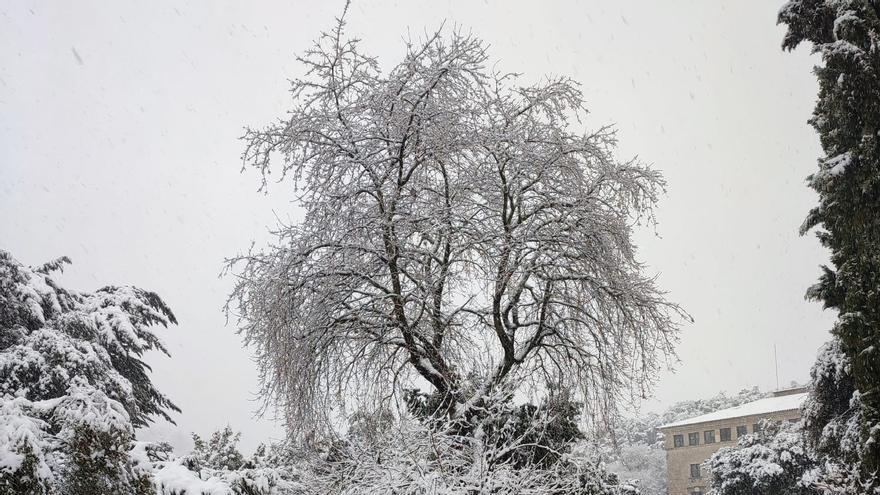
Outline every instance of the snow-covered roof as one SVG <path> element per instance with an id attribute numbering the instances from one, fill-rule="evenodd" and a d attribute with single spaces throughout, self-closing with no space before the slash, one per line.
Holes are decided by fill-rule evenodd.
<path id="1" fill-rule="evenodd" d="M 670 423 L 660 426 L 661 429 L 664 428 L 676 427 L 734 418 L 772 413 L 773 412 L 787 411 L 799 409 L 808 394 L 805 393 L 799 393 L 786 395 L 769 397 L 737 406 L 690 418 Z"/>

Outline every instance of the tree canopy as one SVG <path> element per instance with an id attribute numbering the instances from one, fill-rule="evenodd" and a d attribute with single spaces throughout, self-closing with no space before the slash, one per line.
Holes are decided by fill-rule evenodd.
<path id="1" fill-rule="evenodd" d="M 565 77 L 523 86 L 517 75 L 495 71 L 484 42 L 469 34 L 446 28 L 407 43 L 404 59 L 386 71 L 345 32 L 343 19 L 299 58 L 306 75 L 292 81 L 292 105 L 285 118 L 264 128 L 247 130 L 244 163 L 261 171 L 265 185 L 273 172 L 290 182 L 305 213 L 302 222 L 277 226 L 275 245 L 230 259 L 237 282 L 228 307 L 238 317 L 243 338 L 256 352 L 266 398 L 280 408 L 293 435 L 325 420 L 329 410 L 352 404 L 383 403 L 407 387 L 426 385 L 438 398 L 437 413 L 463 419 L 500 394 L 547 382 L 571 389 L 595 413 L 606 413 L 629 392 L 643 393 L 673 350 L 681 309 L 669 302 L 637 258 L 631 230 L 638 222 L 653 222 L 652 209 L 665 185 L 660 173 L 636 159 L 620 161 L 615 156 L 616 134 L 611 126 L 584 132 L 585 101 L 577 83 Z"/>

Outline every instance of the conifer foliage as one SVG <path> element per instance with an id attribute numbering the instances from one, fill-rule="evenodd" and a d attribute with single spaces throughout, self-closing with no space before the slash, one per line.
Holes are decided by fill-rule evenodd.
<path id="1" fill-rule="evenodd" d="M 725 447 L 715 453 L 706 463 L 712 475 L 712 493 L 716 495 L 817 495 L 821 493 L 816 487 L 812 480 L 817 468 L 813 458 L 803 442 L 802 424 L 780 423 L 764 420 L 758 432 L 740 438 L 736 447 Z"/>
<path id="2" fill-rule="evenodd" d="M 880 3 L 867 0 L 791 0 L 779 12 L 779 22 L 789 27 L 782 46 L 790 51 L 806 40 L 822 58 L 822 63 L 814 69 L 819 82 L 819 97 L 810 123 L 819 133 L 824 153 L 817 172 L 808 177 L 809 185 L 819 194 L 819 204 L 809 214 L 801 230 L 806 232 L 815 228 L 822 244 L 830 250 L 832 266 L 824 267 L 818 283 L 809 289 L 807 296 L 838 312 L 838 319 L 832 330 L 832 340 L 823 350 L 814 368 L 811 396 L 805 411 L 805 429 L 811 446 L 821 458 L 827 472 L 815 482 L 817 486 L 847 493 L 880 493 L 880 255 L 880 70 Z"/>
<path id="3" fill-rule="evenodd" d="M 152 493 L 151 474 L 131 456 L 135 427 L 146 425 L 156 416 L 166 418 L 178 408 L 154 387 L 148 375 L 149 369 L 141 359 L 145 352 L 153 349 L 168 353 L 150 327 L 176 323 L 174 315 L 156 293 L 132 287 L 105 287 L 92 293 L 78 292 L 62 288 L 50 276 L 70 261 L 65 257 L 36 268 L 26 267 L 4 251 L 0 251 L 0 493 L 63 493 L 67 494 Z"/>

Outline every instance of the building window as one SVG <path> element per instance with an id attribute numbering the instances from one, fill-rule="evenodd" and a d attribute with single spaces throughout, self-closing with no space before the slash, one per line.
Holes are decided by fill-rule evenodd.
<path id="1" fill-rule="evenodd" d="M 693 446 L 694 445 L 698 445 L 699 443 L 699 433 L 689 433 L 688 440 L 688 444 Z"/>
<path id="2" fill-rule="evenodd" d="M 701 473 L 700 464 L 690 464 L 690 477 L 693 479 L 697 479 L 701 478 Z"/>
<path id="3" fill-rule="evenodd" d="M 759 423 L 755 423 L 754 425 L 753 423 L 753 433 L 759 433 L 761 430 L 760 424 Z"/>
<path id="4" fill-rule="evenodd" d="M 743 425 L 744 426 L 737 426 L 736 429 L 737 433 L 737 437 L 739 438 L 746 435 L 747 433 L 747 427 Z"/>
<path id="5" fill-rule="evenodd" d="M 704 443 L 708 444 L 713 443 L 715 443 L 715 432 L 714 430 L 710 430 L 708 431 L 704 431 Z"/>
<path id="6" fill-rule="evenodd" d="M 720 441 L 725 442 L 731 441 L 731 428 L 721 428 L 720 431 Z"/>
<path id="7" fill-rule="evenodd" d="M 683 434 L 677 434 L 676 436 L 675 434 L 673 438 L 674 442 L 674 446 L 675 448 L 679 448 L 684 446 L 684 439 Z"/>

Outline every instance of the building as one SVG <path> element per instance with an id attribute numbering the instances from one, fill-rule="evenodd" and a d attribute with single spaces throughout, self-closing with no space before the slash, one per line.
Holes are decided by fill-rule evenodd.
<path id="1" fill-rule="evenodd" d="M 710 481 L 702 464 L 710 458 L 713 453 L 723 447 L 735 445 L 739 437 L 757 430 L 762 419 L 768 419 L 774 421 L 797 421 L 800 417 L 799 409 L 806 396 L 806 391 L 803 387 L 774 392 L 773 396 L 699 416 L 663 425 L 659 428 L 664 434 L 664 443 L 667 459 L 668 495 L 695 495 L 708 493 Z"/>

